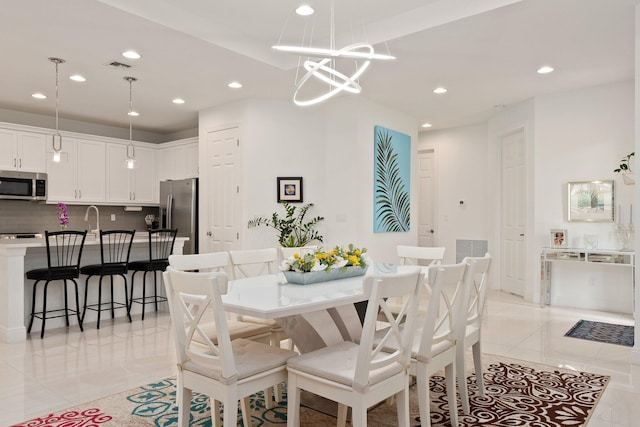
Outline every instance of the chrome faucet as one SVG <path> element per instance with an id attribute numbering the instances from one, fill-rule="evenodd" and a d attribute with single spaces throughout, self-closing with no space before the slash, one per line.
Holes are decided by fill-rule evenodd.
<path id="1" fill-rule="evenodd" d="M 84 218 L 84 221 L 88 222 L 89 211 L 91 208 L 95 209 L 96 213 L 96 229 L 92 230 L 91 229 L 91 233 L 94 233 L 97 238 L 100 232 L 99 219 L 99 211 L 97 206 L 93 205 L 92 205 L 87 208 Z"/>

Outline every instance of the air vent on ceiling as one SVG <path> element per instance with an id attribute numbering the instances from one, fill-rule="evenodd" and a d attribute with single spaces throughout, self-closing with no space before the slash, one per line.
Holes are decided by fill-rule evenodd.
<path id="1" fill-rule="evenodd" d="M 113 60 L 115 61 L 111 61 L 106 64 L 109 67 L 115 68 L 123 70 L 131 68 L 131 65 L 130 65 L 117 61 Z"/>

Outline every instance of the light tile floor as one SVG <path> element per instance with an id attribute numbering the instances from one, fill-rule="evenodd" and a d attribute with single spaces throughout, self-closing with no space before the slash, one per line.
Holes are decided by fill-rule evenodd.
<path id="1" fill-rule="evenodd" d="M 0 425 L 5 426 L 106 396 L 174 374 L 175 358 L 168 313 L 164 312 L 157 315 L 148 314 L 144 322 L 137 317 L 131 325 L 121 318 L 112 324 L 104 320 L 99 332 L 92 323 L 87 325 L 83 334 L 74 325 L 70 329 L 48 330 L 43 341 L 37 333 L 22 344 L 0 344 Z M 590 422 L 588 427 L 640 427 L 640 366 L 631 364 L 631 348 L 563 337 L 565 333 L 580 319 L 627 324 L 633 324 L 632 316 L 558 307 L 540 307 L 523 302 L 520 298 L 499 292 L 489 292 L 484 322 L 483 351 L 496 354 L 567 368 L 605 374 L 612 378 Z"/>

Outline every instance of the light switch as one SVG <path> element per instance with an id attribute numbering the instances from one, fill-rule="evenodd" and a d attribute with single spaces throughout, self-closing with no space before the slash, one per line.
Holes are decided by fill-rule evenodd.
<path id="1" fill-rule="evenodd" d="M 113 213 L 111 215 L 111 221 L 116 221 L 116 215 L 117 214 Z"/>

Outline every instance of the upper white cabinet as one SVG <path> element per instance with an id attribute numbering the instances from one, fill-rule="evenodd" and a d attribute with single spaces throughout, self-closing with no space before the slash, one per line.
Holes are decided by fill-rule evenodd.
<path id="1" fill-rule="evenodd" d="M 100 203 L 105 201 L 106 189 L 105 142 L 97 141 L 63 137 L 60 163 L 52 160 L 53 152 L 52 147 L 48 148 L 46 161 L 48 177 L 48 200 L 52 202 L 83 203 Z"/>
<path id="2" fill-rule="evenodd" d="M 26 132 L 7 129 L 0 129 L 0 170 L 11 170 L 31 172 L 45 172 L 46 168 L 45 153 L 45 148 L 47 139 L 47 135 L 39 133 Z"/>
<path id="3" fill-rule="evenodd" d="M 198 177 L 198 142 L 193 143 L 178 145 L 160 149 L 158 153 L 159 155 L 158 177 L 159 181 L 168 180 L 173 180 Z"/>
<path id="4" fill-rule="evenodd" d="M 109 144 L 107 146 L 107 192 L 106 201 L 110 203 L 137 204 L 154 204 L 158 203 L 159 186 L 155 171 L 155 149 L 135 146 L 135 169 L 128 169 L 126 161 L 127 149 L 125 144 Z"/>

